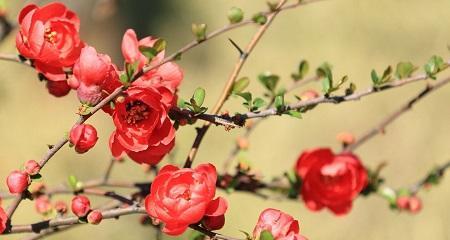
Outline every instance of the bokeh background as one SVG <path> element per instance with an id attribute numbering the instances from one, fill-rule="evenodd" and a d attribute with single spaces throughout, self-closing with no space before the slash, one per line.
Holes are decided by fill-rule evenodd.
<path id="1" fill-rule="evenodd" d="M 360 90 L 371 84 L 370 72 L 373 68 L 382 71 L 387 65 L 408 60 L 421 67 L 433 54 L 449 57 L 450 29 L 450 0 L 425 1 L 421 0 L 330 0 L 283 12 L 276 20 L 248 60 L 241 75 L 252 78 L 250 89 L 258 94 L 263 92 L 256 79 L 258 73 L 269 70 L 282 76 L 282 85 L 289 85 L 291 72 L 295 70 L 300 59 L 308 59 L 314 68 L 325 60 L 331 63 L 337 76 L 347 74 Z M 357 199 L 350 214 L 337 218 L 327 211 L 312 213 L 299 201 L 266 201 L 241 192 L 226 196 L 230 203 L 226 225 L 221 232 L 237 237 L 242 236 L 239 230 L 252 231 L 260 212 L 269 206 L 283 210 L 299 219 L 302 233 L 310 239 L 450 239 L 450 177 L 446 176 L 440 185 L 427 192 L 420 192 L 425 207 L 419 215 L 402 214 L 389 210 L 386 201 L 376 196 Z M 242 7 L 247 16 L 266 8 L 265 1 L 213 0 L 170 0 L 160 1 L 138 0 L 73 0 L 64 2 L 78 13 L 81 19 L 81 36 L 86 42 L 112 57 L 117 64 L 121 66 L 120 41 L 126 28 L 135 28 L 140 37 L 154 35 L 168 40 L 168 52 L 173 52 L 192 39 L 190 29 L 191 23 L 208 23 L 208 30 L 217 29 L 227 23 L 226 12 L 232 6 Z M 274 117 L 261 124 L 250 138 L 250 148 L 246 156 L 268 180 L 292 167 L 301 151 L 309 147 L 330 146 L 339 151 L 335 136 L 340 131 L 350 131 L 358 136 L 423 88 L 424 83 L 420 82 L 401 88 L 370 96 L 359 101 L 337 105 L 322 105 L 304 115 L 302 120 L 286 117 Z M 69 128 L 76 118 L 75 112 L 79 104 L 74 94 L 58 99 L 49 95 L 33 70 L 14 63 L 0 61 L 0 178 L 5 179 L 10 170 L 19 168 L 26 159 L 38 159 L 46 152 L 46 144 L 55 143 Z M 448 160 L 450 156 L 450 110 L 448 106 L 450 90 L 447 86 L 423 100 L 389 127 L 385 135 L 378 136 L 356 151 L 367 166 L 374 166 L 385 160 L 389 164 L 383 171 L 388 186 L 398 187 L 412 184 L 434 166 Z M 185 76 L 179 92 L 181 97 L 188 98 L 197 86 L 207 89 L 206 106 L 213 106 L 238 56 L 226 38 L 231 38 L 244 47 L 257 28 L 249 26 L 225 34 L 196 48 L 184 55 L 179 63 L 184 68 Z M 43 171 L 43 180 L 50 185 L 66 181 L 68 175 L 73 174 L 82 180 L 100 176 L 108 164 L 110 156 L 107 141 L 114 125 L 105 114 L 99 113 L 88 121 L 98 128 L 100 138 L 95 148 L 83 155 L 76 154 L 67 146 L 53 158 Z M 155 239 L 154 229 L 139 225 L 138 216 L 125 216 L 118 221 L 108 220 L 97 226 L 84 226 L 51 236 L 47 239 Z M 213 127 L 205 138 L 195 163 L 210 162 L 221 165 L 243 130 L 239 128 L 226 133 L 222 127 Z M 173 155 L 177 163 L 184 160 L 195 135 L 194 127 L 183 127 L 177 133 L 177 145 Z M 142 180 L 148 178 L 140 166 L 128 160 L 114 170 L 112 177 L 121 180 Z M 15 216 L 14 223 L 28 223 L 40 220 L 30 201 L 25 201 Z M 25 1 L 7 0 L 9 18 L 14 19 Z M 1 53 L 16 53 L 13 34 L 0 44 Z M 244 111 L 239 99 L 232 99 L 224 107 L 231 112 Z M 26 235 L 0 236 L 1 239 L 21 239 Z M 306 87 L 320 90 L 320 83 L 314 83 Z M 54 199 L 70 200 L 70 196 L 58 196 Z M 94 206 L 105 200 L 93 198 Z M 7 188 L 2 180 L 1 189 Z"/>

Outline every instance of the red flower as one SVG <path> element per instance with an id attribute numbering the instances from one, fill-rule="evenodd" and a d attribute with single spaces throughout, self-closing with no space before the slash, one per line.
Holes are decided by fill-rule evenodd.
<path id="1" fill-rule="evenodd" d="M 90 208 L 90 203 L 89 199 L 85 196 L 81 195 L 77 195 L 79 196 L 75 196 L 72 200 L 71 207 L 72 212 L 77 216 L 79 217 L 83 217 L 86 216 L 91 209 Z"/>
<path id="2" fill-rule="evenodd" d="M 169 109 L 173 104 L 175 97 L 170 91 L 163 87 L 157 88 L 145 88 L 133 86 L 125 91 L 126 96 L 124 100 L 116 103 L 112 116 L 116 127 L 110 138 L 110 147 L 114 157 L 119 158 L 125 153 L 132 159 L 139 163 L 156 164 L 171 150 L 174 145 L 175 137 L 175 131 L 167 114 Z"/>
<path id="3" fill-rule="evenodd" d="M 267 231 L 271 233 L 275 240 L 294 240 L 298 240 L 305 239 L 303 236 L 299 235 L 299 226 L 298 221 L 288 214 L 276 209 L 268 208 L 261 213 L 259 217 L 258 221 L 253 231 L 253 239 L 258 239 L 262 231 Z"/>
<path id="4" fill-rule="evenodd" d="M 71 144 L 73 144 L 77 153 L 84 153 L 91 149 L 96 143 L 98 139 L 96 130 L 92 125 L 88 124 L 81 124 L 75 126 L 71 129 L 69 139 Z"/>
<path id="5" fill-rule="evenodd" d="M 422 208 L 422 202 L 420 198 L 416 196 L 411 196 L 409 199 L 409 211 L 414 214 L 416 214 L 420 212 Z"/>
<path id="6" fill-rule="evenodd" d="M 29 184 L 30 184 L 30 179 L 29 175 L 25 172 L 20 172 L 22 171 L 15 170 L 10 173 L 7 178 L 7 185 L 11 194 L 18 194 L 23 192 L 27 189 Z"/>
<path id="7" fill-rule="evenodd" d="M 128 29 L 123 37 L 122 44 L 122 52 L 126 62 L 129 64 L 139 62 L 137 71 L 142 69 L 144 65 L 148 64 L 154 66 L 160 63 L 164 58 L 164 51 L 161 52 L 149 62 L 148 58 L 140 52 L 139 47 L 152 47 L 158 39 L 157 38 L 149 37 L 144 38 L 138 41 L 136 34 L 133 29 Z M 163 86 L 169 89 L 174 93 L 181 82 L 183 78 L 183 73 L 176 63 L 168 62 L 146 73 L 132 84 L 136 86 L 147 87 Z"/>
<path id="8" fill-rule="evenodd" d="M 18 19 L 20 26 L 19 31 L 16 36 L 16 45 L 21 55 L 41 63 L 55 67 L 67 67 L 73 65 L 79 55 L 83 44 L 79 38 L 79 28 L 80 22 L 76 14 L 68 9 L 61 3 L 51 3 L 40 8 L 33 4 L 28 5 L 23 8 L 20 13 Z"/>
<path id="9" fill-rule="evenodd" d="M 2 207 L 0 207 L 0 234 L 4 232 L 6 228 L 6 224 L 8 220 L 8 217 Z"/>
<path id="10" fill-rule="evenodd" d="M 181 169 L 172 165 L 167 165 L 162 168 L 152 183 L 150 193 L 146 198 L 145 203 L 145 207 L 149 215 L 164 223 L 163 232 L 172 235 L 180 235 L 187 229 L 190 224 L 195 224 L 199 222 L 205 217 L 216 217 L 221 218 L 224 214 L 227 208 L 226 200 L 220 198 L 213 200 L 215 194 L 217 175 L 215 167 L 210 164 L 200 164 L 196 169 L 185 168 Z"/>
<path id="11" fill-rule="evenodd" d="M 43 195 L 36 198 L 35 203 L 35 207 L 36 211 L 40 214 L 45 214 L 52 210 L 52 206 L 50 202 L 50 200 L 47 195 Z"/>
<path id="12" fill-rule="evenodd" d="M 297 162 L 296 169 L 297 173 L 302 179 L 301 195 L 308 208 L 314 211 L 318 211 L 324 207 L 328 208 L 337 215 L 345 214 L 350 211 L 353 201 L 367 184 L 367 173 L 360 161 L 358 157 L 350 153 L 343 153 L 335 155 L 329 148 L 318 148 L 303 152 Z"/>

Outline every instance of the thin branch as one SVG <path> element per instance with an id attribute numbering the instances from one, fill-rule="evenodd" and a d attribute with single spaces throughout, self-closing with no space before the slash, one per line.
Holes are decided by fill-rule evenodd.
<path id="1" fill-rule="evenodd" d="M 228 98 L 230 94 L 232 87 L 247 59 L 259 41 L 273 21 L 279 12 L 281 7 L 288 1 L 286 0 L 281 0 L 278 5 L 275 11 L 267 15 L 267 22 L 259 28 L 245 49 L 243 54 L 241 54 L 230 76 L 227 81 L 219 99 L 216 103 L 212 111 L 212 114 L 217 114 L 220 110 L 225 102 Z M 184 167 L 190 167 L 197 153 L 199 147 L 202 141 L 204 136 L 208 130 L 211 124 L 210 122 L 206 122 L 201 128 L 197 129 L 197 134 L 193 144 L 185 162 Z"/>
<path id="2" fill-rule="evenodd" d="M 107 183 L 109 179 L 112 172 L 112 170 L 114 166 L 117 161 L 115 158 L 111 158 L 110 163 L 109 163 L 107 168 L 103 177 L 103 182 L 106 183 Z"/>
<path id="3" fill-rule="evenodd" d="M 450 161 L 449 161 L 444 164 L 438 167 L 421 179 L 410 187 L 409 186 L 409 190 L 413 195 L 417 193 L 423 186 L 429 182 L 430 178 L 435 177 L 439 178 L 443 176 L 446 170 L 450 168 Z"/>
<path id="4" fill-rule="evenodd" d="M 421 91 L 415 96 L 409 100 L 397 110 L 393 112 L 393 113 L 389 115 L 378 124 L 374 128 L 370 129 L 365 133 L 356 141 L 352 144 L 345 147 L 344 152 L 351 152 L 375 136 L 381 133 L 384 133 L 386 127 L 403 114 L 408 111 L 411 110 L 414 105 L 420 100 L 432 92 L 440 88 L 446 84 L 450 82 L 450 77 L 444 79 L 439 81 L 433 85 L 427 85 L 425 89 Z"/>

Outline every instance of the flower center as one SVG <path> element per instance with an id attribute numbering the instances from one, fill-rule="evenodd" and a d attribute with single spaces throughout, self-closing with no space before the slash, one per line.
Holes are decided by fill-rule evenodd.
<path id="1" fill-rule="evenodd" d="M 179 198 L 182 198 L 186 200 L 187 201 L 189 201 L 191 198 L 191 193 L 189 189 L 185 190 L 181 195 L 180 193 Z"/>
<path id="2" fill-rule="evenodd" d="M 136 101 L 132 101 L 127 103 L 126 106 L 126 114 L 125 119 L 128 124 L 136 124 L 140 122 L 141 121 L 148 119 L 148 118 L 150 114 L 150 110 L 148 106 L 144 103 L 138 100 Z"/>
<path id="3" fill-rule="evenodd" d="M 44 37 L 46 41 L 50 43 L 55 44 L 56 40 L 56 38 L 57 32 L 55 31 L 51 31 L 53 30 L 49 27 L 47 27 L 46 29 L 45 27 L 45 32 Z"/>

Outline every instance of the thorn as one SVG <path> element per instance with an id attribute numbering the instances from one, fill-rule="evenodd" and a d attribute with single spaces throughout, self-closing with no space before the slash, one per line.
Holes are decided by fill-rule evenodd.
<path id="1" fill-rule="evenodd" d="M 242 58 L 244 58 L 248 55 L 236 44 L 238 43 L 236 43 L 230 38 L 227 39 L 231 42 L 231 43 L 238 51 L 241 57 Z"/>

